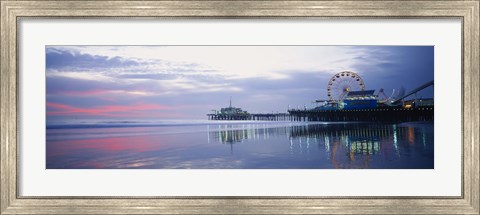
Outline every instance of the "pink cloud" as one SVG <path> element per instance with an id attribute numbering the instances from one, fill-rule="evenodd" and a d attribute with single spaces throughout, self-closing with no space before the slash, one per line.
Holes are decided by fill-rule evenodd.
<path id="1" fill-rule="evenodd" d="M 90 97 L 97 96 L 97 98 L 106 101 L 111 101 L 109 102 L 117 101 L 117 99 L 112 97 L 104 96 L 100 96 L 103 95 L 110 94 L 113 92 L 109 90 L 103 90 L 97 89 L 97 90 L 77 91 L 62 91 L 50 93 L 53 95 L 73 96 L 74 97 Z"/>
<path id="2" fill-rule="evenodd" d="M 47 115 L 76 115 L 99 116 L 122 117 L 146 117 L 150 116 L 155 117 L 175 117 L 180 115 L 178 114 L 151 112 L 152 111 L 165 110 L 172 109 L 172 107 L 166 105 L 152 104 L 139 103 L 131 105 L 109 105 L 99 106 L 92 108 L 80 108 L 69 105 L 62 104 L 58 103 L 47 102 L 47 107 L 55 110 L 47 111 Z"/>
<path id="3" fill-rule="evenodd" d="M 122 90 L 108 90 L 94 89 L 96 90 L 76 91 L 60 91 L 50 93 L 53 95 L 58 95 L 78 97 L 86 97 L 99 96 L 103 96 L 107 95 L 114 94 L 125 96 L 146 96 L 151 95 L 154 93 L 148 91 L 140 90 L 132 90 L 128 91 Z"/>

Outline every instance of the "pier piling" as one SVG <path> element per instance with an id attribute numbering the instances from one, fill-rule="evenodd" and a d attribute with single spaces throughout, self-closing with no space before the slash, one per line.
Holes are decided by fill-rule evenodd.
<path id="1" fill-rule="evenodd" d="M 391 122 L 425 121 L 433 121 L 434 117 L 434 106 L 430 107 L 409 108 L 395 107 L 389 107 L 370 109 L 346 110 L 289 110 L 288 113 L 256 114 L 207 114 L 209 120 L 242 120 L 265 121 L 331 121 L 335 121 L 339 122 L 344 121 L 368 121 Z"/>

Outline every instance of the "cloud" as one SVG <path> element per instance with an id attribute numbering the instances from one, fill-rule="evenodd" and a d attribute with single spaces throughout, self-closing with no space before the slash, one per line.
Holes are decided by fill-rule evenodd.
<path id="1" fill-rule="evenodd" d="M 111 117 L 126 116 L 130 117 L 133 116 L 147 116 L 150 115 L 142 111 L 157 110 L 162 110 L 171 109 L 171 107 L 163 105 L 153 104 L 141 104 L 141 103 L 130 105 L 110 105 L 98 106 L 90 108 L 81 108 L 59 103 L 47 102 L 47 115 L 77 116 L 87 115 L 88 116 L 113 116 Z"/>
<path id="2" fill-rule="evenodd" d="M 369 89 L 379 90 L 380 88 L 384 88 L 386 92 L 391 92 L 394 88 L 405 87 L 407 92 L 425 83 L 434 79 L 434 46 L 384 46 L 372 47 L 368 46 L 366 47 L 358 47 L 352 50 L 358 50 L 362 55 L 365 60 L 356 62 L 351 68 L 359 73 L 365 82 L 365 86 Z M 427 97 L 433 97 L 433 89 L 428 89 L 417 93 L 418 98 Z"/>
<path id="3" fill-rule="evenodd" d="M 66 51 L 52 47 L 47 46 L 46 51 L 46 66 L 47 70 L 52 69 L 71 68 L 80 70 L 81 69 L 104 68 L 117 68 L 133 66 L 139 65 L 138 61 L 123 58 L 119 57 L 111 57 L 96 55 L 84 54 L 74 51 Z"/>
<path id="4" fill-rule="evenodd" d="M 87 92 L 83 93 L 77 91 L 108 90 L 111 92 L 123 92 L 126 94 L 149 95 L 159 95 L 189 93 L 240 90 L 238 87 L 229 86 L 225 81 L 225 77 L 207 66 L 189 62 L 179 62 L 167 61 L 160 59 L 145 59 L 127 58 L 116 56 L 106 56 L 82 53 L 68 46 L 56 47 L 47 47 L 47 91 L 50 95 L 69 94 L 68 91 L 73 91 L 70 96 L 87 95 Z"/>
<path id="5" fill-rule="evenodd" d="M 403 85 L 407 91 L 433 79 L 433 47 L 406 46 L 245 46 L 57 46 L 47 47 L 47 58 L 54 57 L 46 71 L 47 85 L 47 103 L 69 105 L 60 109 L 50 106 L 51 116 L 69 116 L 60 114 L 68 111 L 84 116 L 91 114 L 107 117 L 127 117 L 128 113 L 132 116 L 147 116 L 146 112 L 153 114 L 180 114 L 185 117 L 202 118 L 211 110 L 227 106 L 229 97 L 233 97 L 234 105 L 250 112 L 269 112 L 274 111 L 285 112 L 288 106 L 312 106 L 315 99 L 327 99 L 327 82 L 334 74 L 347 70 L 358 73 L 364 80 L 367 89 L 378 90 L 383 87 L 388 95 L 392 89 Z M 134 106 L 139 104 L 153 104 L 164 105 L 176 108 L 160 110 L 123 109 L 128 112 L 101 112 L 96 109 L 112 106 Z M 433 97 L 433 90 L 424 94 L 418 93 L 419 97 Z M 63 58 L 66 62 L 56 62 Z"/>
<path id="6" fill-rule="evenodd" d="M 331 74 L 340 69 L 348 68 L 352 61 L 359 54 L 350 51 L 350 47 L 346 46 L 163 46 L 159 47 L 155 46 L 116 46 L 114 50 L 112 46 L 94 46 L 84 47 L 72 46 L 68 48 L 84 54 L 95 54 L 112 57 L 121 57 L 127 59 L 160 59 L 171 63 L 180 65 L 187 70 L 193 68 L 196 70 L 202 69 L 215 71 L 219 74 L 223 75 L 229 79 L 236 79 L 258 77 L 269 79 L 279 79 L 287 77 L 281 71 L 289 70 L 293 71 L 296 70 L 315 71 L 313 70 L 327 71 Z M 340 59 L 348 59 L 351 61 L 343 61 L 336 63 Z"/>

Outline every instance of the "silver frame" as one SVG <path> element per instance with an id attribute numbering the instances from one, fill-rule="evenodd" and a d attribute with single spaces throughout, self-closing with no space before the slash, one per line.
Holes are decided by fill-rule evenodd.
<path id="1" fill-rule="evenodd" d="M 0 98 L 1 104 L 0 121 L 1 127 L 0 138 L 0 156 L 1 188 L 0 214 L 294 214 L 331 214 L 335 213 L 378 214 L 479 214 L 479 129 L 480 125 L 479 114 L 480 89 L 479 84 L 479 0 L 455 1 L 450 0 L 438 1 L 386 1 L 382 0 L 370 1 L 260 1 L 256 0 L 250 1 L 114 1 L 81 0 L 75 1 L 56 0 L 52 1 L 35 0 L 30 1 L 0 0 L 1 6 Z M 102 17 L 187 17 L 200 18 L 204 17 L 219 18 L 309 18 L 313 17 L 326 18 L 462 18 L 462 148 L 462 195 L 458 197 L 294 197 L 60 197 L 22 197 L 18 195 L 17 184 L 18 175 L 17 170 L 18 158 L 22 155 L 17 152 L 18 142 L 18 79 L 17 20 L 38 17 L 79 18 Z"/>

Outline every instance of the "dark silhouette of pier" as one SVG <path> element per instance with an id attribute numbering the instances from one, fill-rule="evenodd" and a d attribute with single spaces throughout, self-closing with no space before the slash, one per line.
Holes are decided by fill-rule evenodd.
<path id="1" fill-rule="evenodd" d="M 222 114 L 218 113 L 216 114 L 207 114 L 209 120 L 244 120 L 265 121 L 293 121 L 293 117 L 290 114 L 286 113 L 274 113 L 268 114 L 264 113 L 254 114 L 242 114 L 244 113 L 236 114 Z"/>
<path id="2" fill-rule="evenodd" d="M 434 106 L 430 107 L 409 108 L 395 107 L 389 107 L 370 109 L 346 110 L 288 110 L 293 122 L 294 121 L 370 121 L 393 122 L 425 121 L 433 121 L 434 117 Z"/>
<path id="3" fill-rule="evenodd" d="M 387 107 L 371 109 L 345 110 L 298 110 L 294 109 L 287 111 L 290 113 L 253 114 L 207 114 L 209 120 L 242 120 L 265 121 L 331 121 L 369 121 L 392 122 L 426 121 L 433 121 L 434 117 L 434 106 L 429 107 L 408 108 L 396 107 Z"/>

